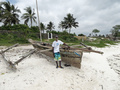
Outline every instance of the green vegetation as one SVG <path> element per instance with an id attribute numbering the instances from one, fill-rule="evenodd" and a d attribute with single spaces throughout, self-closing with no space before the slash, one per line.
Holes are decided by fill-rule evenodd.
<path id="1" fill-rule="evenodd" d="M 33 20 L 36 24 L 37 22 L 36 21 L 36 17 L 34 12 L 34 8 L 33 11 L 30 6 L 28 8 L 27 6 L 24 10 L 27 12 L 25 13 L 20 17 L 25 20 L 24 23 L 26 25 L 28 25 L 28 21 L 32 22 L 31 23 L 31 27 L 32 25 Z"/>
<path id="2" fill-rule="evenodd" d="M 26 25 L 20 24 L 19 25 L 15 25 L 11 26 L 7 25 L 9 26 L 1 26 L 0 29 L 0 46 L 5 45 L 11 45 L 17 43 L 23 44 L 28 43 L 28 40 L 26 39 L 30 38 L 35 39 L 39 39 L 39 35 L 36 34 L 39 33 L 38 27 L 36 26 L 30 28 Z"/>
<path id="3" fill-rule="evenodd" d="M 17 43 L 24 44 L 28 43 L 28 39 L 30 38 L 36 40 L 40 40 L 40 36 L 39 28 L 42 30 L 43 34 L 46 29 L 48 33 L 49 32 L 52 32 L 54 36 L 55 35 L 58 35 L 60 40 L 62 40 L 64 42 L 69 44 L 70 45 L 79 45 L 81 41 L 82 42 L 86 44 L 86 45 L 99 47 L 103 47 L 108 45 L 108 44 L 112 45 L 116 43 L 117 42 L 111 41 L 105 38 L 104 39 L 100 39 L 104 36 L 101 36 L 101 38 L 98 37 L 97 39 L 91 42 L 88 39 L 83 41 L 84 40 L 79 40 L 75 37 L 73 37 L 77 35 L 75 33 L 73 34 L 70 33 L 72 28 L 77 28 L 78 26 L 78 22 L 76 22 L 76 18 L 73 17 L 73 14 L 67 14 L 67 16 L 63 18 L 63 19 L 59 24 L 59 28 L 63 29 L 62 30 L 62 32 L 57 31 L 53 31 L 55 28 L 55 26 L 53 22 L 51 21 L 45 26 L 41 21 L 40 26 L 38 29 L 38 26 L 32 26 L 33 22 L 37 23 L 36 22 L 36 18 L 34 9 L 31 8 L 33 7 L 26 7 L 25 10 L 26 12 L 22 14 L 22 16 L 21 18 L 25 20 L 24 23 L 25 24 L 19 24 L 20 20 L 19 15 L 19 13 L 21 13 L 20 9 L 19 9 L 13 5 L 8 1 L 6 2 L 0 2 L 0 23 L 3 23 L 4 26 L 1 26 L 0 29 L 0 46 L 3 45 L 11 45 Z M 117 26 L 114 26 L 111 32 L 114 37 L 120 37 L 120 25 L 115 25 Z M 43 41 L 51 43 L 56 39 L 47 40 L 43 39 Z M 95 29 L 91 32 L 97 35 L 96 33 L 99 33 L 100 31 L 96 29 Z M 84 34 L 80 34 L 77 36 L 84 36 Z M 30 26 L 29 27 L 28 22 L 30 22 Z M 90 35 L 91 37 L 91 34 Z"/>
<path id="4" fill-rule="evenodd" d="M 0 33 L 0 46 L 7 45 L 7 46 L 12 45 L 16 43 L 24 44 L 28 44 L 29 43 L 28 40 L 30 38 L 36 40 L 40 40 L 39 37 L 39 30 L 37 26 L 33 26 L 30 28 L 26 25 L 15 25 L 11 26 L 4 26 L 0 27 L 0 29 L 2 28 L 3 30 L 1 31 L 6 31 L 6 29 L 10 29 L 5 33 Z M 89 46 L 102 47 L 108 46 L 108 44 L 111 45 L 117 44 L 116 43 L 115 41 L 111 41 L 105 38 L 101 39 L 101 37 L 96 38 L 96 40 L 90 41 L 87 39 L 83 41 L 84 40 L 79 40 L 75 37 L 73 37 L 77 35 L 73 34 L 69 34 L 66 30 L 62 32 L 56 31 L 52 31 L 50 32 L 54 34 L 52 35 L 58 35 L 60 40 L 61 40 L 66 43 L 70 45 L 70 46 L 75 45 L 80 45 L 80 41 L 81 42 Z M 51 40 L 43 39 L 43 41 L 48 43 L 52 43 L 55 39 L 49 39 Z M 21 29 L 22 27 L 22 31 Z"/>
<path id="5" fill-rule="evenodd" d="M 104 39 L 99 39 L 98 37 L 96 40 L 93 41 L 88 41 L 88 40 L 82 41 L 82 40 L 78 40 L 75 38 L 74 40 L 69 38 L 69 36 L 64 38 L 66 38 L 66 40 L 64 40 L 62 39 L 64 36 L 59 38 L 59 39 L 68 44 L 69 46 L 72 46 L 72 45 L 80 45 L 80 42 L 84 43 L 85 45 L 87 45 L 87 46 L 94 46 L 94 47 L 98 47 L 101 48 L 106 46 L 109 46 L 109 45 L 116 45 L 116 43 L 119 43 L 114 41 L 110 41 L 110 40 L 104 38 Z M 52 43 L 55 39 L 51 39 L 48 41 L 47 42 Z M 81 48 L 81 46 L 78 47 Z M 45 40 L 44 40 L 46 42 Z M 69 38 L 69 39 L 68 38 Z"/>
<path id="6" fill-rule="evenodd" d="M 3 22 L 4 25 L 7 26 L 5 25 L 19 24 L 19 22 L 20 22 L 18 13 L 21 13 L 20 9 L 19 9 L 13 5 L 11 5 L 9 1 L 5 2 L 0 2 L 0 21 Z"/>
<path id="7" fill-rule="evenodd" d="M 69 34 L 71 32 L 71 28 L 74 27 L 74 28 L 78 27 L 78 22 L 76 22 L 76 18 L 73 17 L 73 14 L 68 13 L 66 18 L 65 16 L 63 20 L 64 21 L 61 21 L 58 27 L 61 28 L 63 29 L 61 30 L 65 29 L 69 29 Z"/>
<path id="8" fill-rule="evenodd" d="M 111 31 L 112 35 L 115 37 L 120 37 L 120 25 L 117 25 L 113 26 L 113 27 Z"/>
<path id="9" fill-rule="evenodd" d="M 1 73 L 1 75 L 4 75 L 6 73 Z"/>
<path id="10" fill-rule="evenodd" d="M 118 42 L 112 41 L 111 41 L 107 39 L 104 38 L 104 39 L 97 38 L 97 39 L 91 42 L 87 41 L 82 42 L 89 46 L 93 46 L 101 48 L 109 45 L 114 45 Z"/>
<path id="11" fill-rule="evenodd" d="M 97 40 L 89 41 L 88 39 L 83 41 L 81 40 L 79 40 L 73 36 L 76 36 L 73 34 L 69 34 L 69 33 L 65 31 L 61 32 L 52 31 L 52 33 L 58 35 L 60 40 L 61 40 L 66 43 L 70 45 L 70 46 L 75 45 L 80 45 L 80 42 L 84 43 L 85 45 L 97 47 L 101 48 L 107 46 L 111 45 L 115 45 L 117 43 L 119 42 L 109 40 L 106 38 L 101 38 L 103 37 L 94 38 Z M 51 43 L 56 39 L 51 39 L 48 41 L 47 42 Z M 44 41 L 46 42 L 45 39 Z"/>

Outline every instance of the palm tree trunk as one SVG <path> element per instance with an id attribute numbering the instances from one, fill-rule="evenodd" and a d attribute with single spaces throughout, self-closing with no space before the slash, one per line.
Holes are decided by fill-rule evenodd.
<path id="1" fill-rule="evenodd" d="M 62 31 L 63 33 L 63 29 L 62 27 Z"/>
<path id="2" fill-rule="evenodd" d="M 32 18 L 30 19 L 31 21 L 31 28 L 32 26 Z"/>
<path id="3" fill-rule="evenodd" d="M 69 30 L 69 35 L 71 31 L 71 27 Z"/>

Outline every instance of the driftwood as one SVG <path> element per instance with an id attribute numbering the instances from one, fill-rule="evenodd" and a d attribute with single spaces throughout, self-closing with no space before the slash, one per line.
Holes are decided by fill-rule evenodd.
<path id="1" fill-rule="evenodd" d="M 36 50 L 33 50 L 31 51 L 25 55 L 23 56 L 21 57 L 23 58 L 21 58 L 14 63 L 15 66 L 17 64 L 18 66 L 18 62 L 19 63 L 24 59 L 34 53 L 35 53 Z"/>
<path id="2" fill-rule="evenodd" d="M 16 70 L 16 68 L 11 61 L 7 60 L 5 57 L 4 53 L 9 50 L 13 48 L 14 47 L 18 46 L 20 44 L 16 44 L 12 46 L 11 46 L 4 50 L 0 52 L 1 56 L 2 56 L 3 60 L 5 63 L 9 68 L 9 69 Z"/>
<path id="3" fill-rule="evenodd" d="M 15 71 L 16 69 L 15 65 L 10 61 L 8 61 L 5 57 L 3 53 L 1 55 L 5 63 L 8 67 L 10 69 Z"/>
<path id="4" fill-rule="evenodd" d="M 92 48 L 85 45 L 86 44 L 80 43 L 81 45 L 85 47 L 89 50 L 92 50 Z"/>
<path id="5" fill-rule="evenodd" d="M 93 52 L 101 54 L 103 54 L 103 52 L 94 50 L 90 50 L 86 48 L 70 48 L 70 50 L 80 50 L 84 52 Z"/>
<path id="6" fill-rule="evenodd" d="M 23 56 L 21 57 L 23 58 L 21 58 L 14 63 L 14 65 L 18 65 L 18 63 L 19 63 L 25 59 L 27 57 L 36 52 L 36 49 L 35 49 L 31 51 L 30 52 Z M 46 49 L 48 50 L 43 50 L 39 51 L 41 54 L 41 52 L 45 52 L 50 50 L 52 49 Z"/>
<path id="7" fill-rule="evenodd" d="M 0 52 L 0 54 L 1 54 L 13 48 L 14 47 L 18 46 L 19 44 L 18 43 L 14 45 L 9 47 L 6 49 Z"/>
<path id="8" fill-rule="evenodd" d="M 86 52 L 93 52 L 101 54 L 103 54 L 103 52 L 94 50 L 92 50 L 92 48 L 85 45 L 86 44 L 81 43 L 79 43 L 83 46 L 87 48 L 82 48 L 78 49 Z"/>
<path id="9" fill-rule="evenodd" d="M 4 53 L 10 49 L 12 49 L 14 47 L 18 46 L 20 44 L 16 44 L 12 46 L 11 46 L 4 50 L 0 52 L 1 55 L 5 63 L 9 68 L 9 69 L 16 70 L 17 69 L 15 65 L 19 63 L 28 56 L 34 53 L 36 50 L 33 50 L 25 55 L 20 59 L 18 60 L 14 63 L 13 63 L 5 58 L 5 57 Z"/>

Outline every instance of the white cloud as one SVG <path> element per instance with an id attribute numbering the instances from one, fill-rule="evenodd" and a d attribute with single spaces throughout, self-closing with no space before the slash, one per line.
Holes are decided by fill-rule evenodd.
<path id="1" fill-rule="evenodd" d="M 79 22 L 79 27 L 75 29 L 73 28 L 72 27 L 72 32 L 74 32 L 78 34 L 80 33 L 87 34 L 91 33 L 94 28 L 95 30 L 95 28 L 100 30 L 100 33 L 104 34 L 109 33 L 112 27 L 117 24 L 120 24 L 119 22 L 120 20 L 120 11 L 119 13 L 120 7 L 120 0 L 38 0 L 39 9 L 40 21 L 46 24 L 50 21 L 54 22 L 57 31 L 59 29 L 57 28 L 60 21 L 62 21 L 65 16 L 69 13 L 73 14 L 73 15 L 76 19 L 77 22 Z M 24 9 L 25 8 L 29 6 L 30 6 L 35 9 L 36 9 L 36 0 L 12 0 L 12 2 L 15 1 L 15 6 L 18 6 L 22 13 L 21 15 L 25 12 Z M 22 22 L 23 24 L 23 21 Z"/>

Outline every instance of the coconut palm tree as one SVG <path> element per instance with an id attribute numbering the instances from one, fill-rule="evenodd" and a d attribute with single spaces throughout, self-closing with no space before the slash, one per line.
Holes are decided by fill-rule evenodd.
<path id="1" fill-rule="evenodd" d="M 62 20 L 59 24 L 58 28 L 62 29 L 62 32 L 64 28 L 65 30 L 65 22 L 63 21 Z"/>
<path id="2" fill-rule="evenodd" d="M 29 20 L 30 22 L 32 27 L 32 24 L 33 20 L 36 24 L 37 22 L 36 23 L 36 18 L 35 14 L 34 9 L 32 10 L 30 6 L 28 8 L 27 6 L 24 10 L 27 12 L 25 13 L 20 17 L 23 19 L 25 19 L 24 24 L 28 25 Z"/>
<path id="3" fill-rule="evenodd" d="M 17 6 L 16 8 L 13 4 L 12 6 L 9 1 L 7 2 L 1 2 L 0 5 L 0 14 L 1 18 L 0 16 L 0 21 L 4 23 L 4 25 L 10 25 L 15 24 L 19 24 L 19 20 L 20 22 L 19 17 L 18 13 L 21 13 L 20 8 L 19 10 Z"/>
<path id="4" fill-rule="evenodd" d="M 47 28 L 50 32 L 51 31 L 55 28 L 54 24 L 50 21 L 48 25 L 47 23 Z"/>
<path id="5" fill-rule="evenodd" d="M 45 26 L 41 21 L 40 26 L 40 28 L 43 32 L 44 34 Z"/>
<path id="6" fill-rule="evenodd" d="M 77 19 L 73 17 L 73 14 L 69 14 L 71 13 L 67 14 L 67 17 L 64 17 L 64 22 L 65 26 L 64 27 L 65 29 L 69 29 L 69 34 L 71 31 L 72 26 L 73 27 L 77 28 L 75 27 L 78 27 L 78 22 L 74 21 Z"/>

